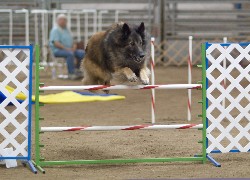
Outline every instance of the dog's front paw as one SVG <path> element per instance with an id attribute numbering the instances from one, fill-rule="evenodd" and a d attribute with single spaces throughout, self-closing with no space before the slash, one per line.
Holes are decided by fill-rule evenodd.
<path id="1" fill-rule="evenodd" d="M 134 73 L 132 74 L 131 75 L 127 77 L 130 82 L 137 82 L 138 79 L 136 75 Z"/>
<path id="2" fill-rule="evenodd" d="M 147 85 L 149 84 L 149 79 L 148 75 L 149 77 L 148 72 L 147 70 L 149 69 L 145 68 L 147 69 L 142 69 L 140 72 L 140 79 L 142 83 L 142 84 Z"/>
<path id="3" fill-rule="evenodd" d="M 144 78 L 141 77 L 140 79 L 143 85 L 149 85 L 149 78 L 147 77 L 142 77 Z"/>
<path id="4" fill-rule="evenodd" d="M 146 75 L 149 77 L 151 74 L 151 73 L 150 69 L 146 68 L 145 71 L 146 71 Z"/>

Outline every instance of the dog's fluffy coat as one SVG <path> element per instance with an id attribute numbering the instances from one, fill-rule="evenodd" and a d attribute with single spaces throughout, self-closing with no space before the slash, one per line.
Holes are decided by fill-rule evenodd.
<path id="1" fill-rule="evenodd" d="M 123 74 L 128 81 L 132 82 L 136 82 L 139 78 L 142 84 L 149 84 L 149 80 L 148 76 L 150 72 L 146 66 L 147 62 L 150 57 L 149 52 L 149 41 L 145 31 L 144 23 L 143 22 L 138 26 L 134 25 L 130 25 L 122 22 L 117 24 L 112 25 L 107 31 L 99 32 L 95 34 L 89 39 L 88 44 L 86 48 L 86 54 L 82 63 L 84 74 L 83 85 L 93 85 L 97 84 L 104 85 L 110 85 L 110 82 L 114 73 L 118 73 Z"/>

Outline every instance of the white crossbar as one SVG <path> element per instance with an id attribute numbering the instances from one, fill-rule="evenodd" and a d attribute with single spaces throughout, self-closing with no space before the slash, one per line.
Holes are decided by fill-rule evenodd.
<path id="1" fill-rule="evenodd" d="M 88 126 L 70 127 L 41 127 L 41 132 L 54 132 L 73 131 L 104 131 L 123 130 L 148 130 L 167 129 L 194 129 L 203 128 L 203 125 L 201 124 L 185 124 L 167 125 L 152 125 L 148 124 L 150 125 L 138 125 L 120 126 Z"/>
<path id="2" fill-rule="evenodd" d="M 139 85 L 135 86 L 119 85 L 113 85 L 109 86 L 101 85 L 97 85 L 79 86 L 48 86 L 40 87 L 39 90 L 47 91 L 56 90 L 62 90 L 66 91 L 67 90 L 71 91 L 76 90 L 113 90 L 132 89 L 198 89 L 202 87 L 202 85 L 200 84 L 169 84 L 167 85 Z"/>

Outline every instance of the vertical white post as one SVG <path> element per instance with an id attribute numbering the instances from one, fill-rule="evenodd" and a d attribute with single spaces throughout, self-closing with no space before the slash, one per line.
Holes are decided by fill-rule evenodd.
<path id="1" fill-rule="evenodd" d="M 46 56 L 45 60 L 47 60 L 48 50 L 49 47 L 47 46 L 49 45 L 48 42 L 49 42 L 48 39 L 49 38 L 48 31 L 48 14 L 47 10 L 43 13 L 45 13 L 45 28 L 44 26 L 45 30 L 45 48 L 44 46 L 45 52 L 45 56 Z"/>
<path id="2" fill-rule="evenodd" d="M 29 12 L 27 9 L 25 12 L 25 25 L 26 23 L 25 31 L 26 29 L 25 34 L 25 41 L 26 45 L 29 45 L 30 44 L 29 39 Z"/>
<path id="3" fill-rule="evenodd" d="M 17 10 L 14 12 L 19 13 L 24 13 L 25 15 L 25 44 L 28 45 L 30 44 L 29 39 L 29 11 L 27 9 L 23 9 L 21 10 Z"/>
<path id="4" fill-rule="evenodd" d="M 154 71 L 155 61 L 154 57 L 155 59 L 155 52 L 154 48 L 155 38 L 153 37 L 151 37 L 151 85 L 155 85 L 155 75 Z M 151 119 L 153 125 L 155 122 L 155 89 L 152 89 L 151 92 Z"/>
<path id="5" fill-rule="evenodd" d="M 192 84 L 192 43 L 193 37 L 191 36 L 189 36 L 189 51 L 188 66 L 188 84 Z M 192 90 L 190 89 L 188 89 L 188 98 L 187 109 L 188 111 L 187 116 L 187 120 L 190 121 L 191 121 L 191 96 Z"/>
<path id="6" fill-rule="evenodd" d="M 81 30 L 79 29 L 81 29 L 80 25 L 81 27 L 80 18 L 80 13 L 78 13 L 76 14 L 77 18 L 76 20 L 77 20 L 76 24 L 77 22 L 77 40 L 78 42 L 81 41 Z"/>
<path id="7" fill-rule="evenodd" d="M 115 22 L 117 23 L 118 22 L 119 10 L 116 10 L 115 13 Z"/>
<path id="8" fill-rule="evenodd" d="M 88 33 L 89 35 L 88 30 L 88 12 L 85 12 L 85 16 L 84 14 L 85 18 L 84 23 L 85 23 L 84 28 L 84 46 L 86 47 L 87 46 L 88 38 Z"/>
<path id="9" fill-rule="evenodd" d="M 226 69 L 227 68 L 226 65 L 227 67 L 226 62 L 226 58 L 224 58 L 223 61 L 223 68 Z M 223 86 L 225 90 L 226 88 L 226 78 L 224 78 L 223 82 Z M 226 105 L 225 102 L 226 99 L 224 98 L 222 102 L 223 107 L 225 108 Z M 223 43 L 227 43 L 227 37 L 223 37 Z M 223 47 L 226 48 L 226 47 L 227 46 Z"/>
<path id="10" fill-rule="evenodd" d="M 93 33 L 95 34 L 97 31 L 97 14 L 96 9 L 93 13 Z"/>
<path id="11" fill-rule="evenodd" d="M 35 41 L 36 44 L 39 44 L 39 34 L 38 23 L 39 15 L 41 15 L 41 33 L 42 47 L 41 45 L 42 52 L 42 56 L 43 60 L 42 61 L 43 65 L 47 65 L 47 61 L 48 47 L 48 15 L 49 11 L 40 9 L 42 10 L 33 10 L 30 12 L 34 14 L 34 17 Z"/>
<path id="12" fill-rule="evenodd" d="M 98 14 L 98 31 L 101 31 L 102 29 L 102 13 L 100 11 Z"/>
<path id="13" fill-rule="evenodd" d="M 46 37 L 45 26 L 45 13 L 41 13 L 42 19 L 42 53 L 43 61 L 43 65 L 46 65 L 46 49 L 45 51 L 46 45 L 46 39 L 45 35 Z"/>
<path id="14" fill-rule="evenodd" d="M 12 10 L 10 10 L 9 15 L 9 45 L 13 45 L 13 17 Z"/>
<path id="15" fill-rule="evenodd" d="M 67 14 L 67 20 L 68 28 L 71 32 L 71 14 L 70 10 Z"/>
<path id="16" fill-rule="evenodd" d="M 34 21 L 35 35 L 35 44 L 39 44 L 39 40 L 38 31 L 38 16 L 37 18 L 38 14 L 36 13 L 34 13 Z"/>
<path id="17" fill-rule="evenodd" d="M 119 14 L 124 13 L 129 13 L 129 11 L 117 10 L 115 12 L 115 22 L 117 23 L 119 20 Z"/>
<path id="18" fill-rule="evenodd" d="M 98 17 L 98 23 L 99 21 L 98 26 L 99 24 L 98 30 L 101 31 L 102 31 L 102 24 L 103 26 L 102 21 L 102 14 L 107 13 L 109 12 L 106 10 L 101 10 L 100 12 L 99 10 Z"/>
<path id="19" fill-rule="evenodd" d="M 9 39 L 7 40 L 9 40 L 8 44 L 11 45 L 12 45 L 13 41 L 13 17 L 12 10 L 10 9 L 0 9 L 0 13 L 9 13 Z M 17 13 L 20 13 L 16 11 L 14 11 Z"/>
<path id="20" fill-rule="evenodd" d="M 53 23 L 53 27 L 57 26 L 56 25 L 56 11 L 54 9 L 52 19 Z"/>

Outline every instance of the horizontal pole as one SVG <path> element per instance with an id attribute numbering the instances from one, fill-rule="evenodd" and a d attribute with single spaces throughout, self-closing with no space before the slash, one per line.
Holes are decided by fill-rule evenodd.
<path id="1" fill-rule="evenodd" d="M 70 165 L 87 164 L 112 164 L 131 163 L 144 163 L 149 162 L 147 163 L 154 162 L 179 162 L 184 161 L 182 162 L 189 161 L 203 161 L 203 157 L 177 157 L 175 158 L 151 158 L 133 159 L 113 159 L 95 160 L 78 160 L 60 161 L 41 161 L 40 164 L 41 166 L 60 165 Z"/>
<path id="2" fill-rule="evenodd" d="M 76 90 L 113 90 L 132 89 L 172 89 L 198 89 L 202 87 L 202 85 L 200 84 L 169 84 L 165 85 L 138 85 L 134 86 L 120 85 L 113 85 L 109 86 L 103 85 L 97 85 L 79 86 L 44 86 L 39 88 L 39 90 L 49 91 L 54 90 L 62 90 L 67 91 L 67 90 L 71 91 Z"/>
<path id="3" fill-rule="evenodd" d="M 5 13 L 9 12 L 8 13 L 12 12 L 12 9 L 0 9 L 0 13 L 4 13 L 7 12 Z"/>
<path id="4" fill-rule="evenodd" d="M 70 127 L 41 127 L 41 132 L 54 132 L 73 131 L 105 131 L 124 130 L 146 130 L 173 129 L 196 129 L 201 128 L 204 126 L 201 124 L 178 124 L 176 125 L 139 125 L 121 126 L 88 126 Z"/>

